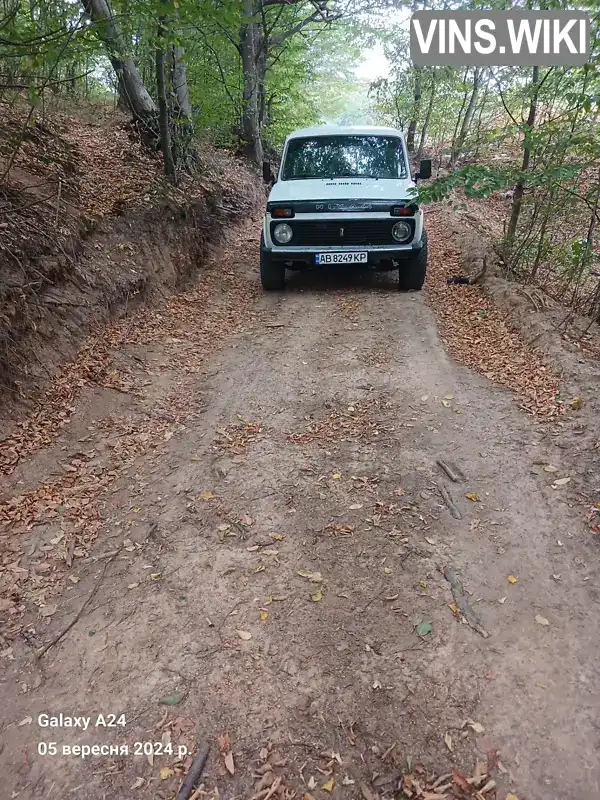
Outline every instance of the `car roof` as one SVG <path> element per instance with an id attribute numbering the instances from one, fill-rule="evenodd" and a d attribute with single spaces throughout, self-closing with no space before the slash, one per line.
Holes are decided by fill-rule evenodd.
<path id="1" fill-rule="evenodd" d="M 402 137 L 402 132 L 392 128 L 373 126 L 349 126 L 327 125 L 322 125 L 296 130 L 288 135 L 287 139 L 339 135 L 382 135 Z"/>

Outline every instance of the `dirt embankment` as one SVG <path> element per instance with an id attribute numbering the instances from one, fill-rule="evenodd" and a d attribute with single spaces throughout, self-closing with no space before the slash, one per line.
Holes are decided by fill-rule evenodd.
<path id="1" fill-rule="evenodd" d="M 443 332 L 443 337 L 454 357 L 491 379 L 518 393 L 523 410 L 547 422 L 547 434 L 574 464 L 581 478 L 579 500 L 586 507 L 589 527 L 596 534 L 600 533 L 600 399 L 596 390 L 600 380 L 600 330 L 585 317 L 570 317 L 567 331 L 564 324 L 570 311 L 537 288 L 506 279 L 494 251 L 493 228 L 483 222 L 481 217 L 489 218 L 488 207 L 473 205 L 466 214 L 447 213 L 441 208 L 430 209 L 429 224 L 434 253 L 438 255 L 428 276 L 430 296 Z M 482 281 L 473 286 L 446 284 L 447 277 L 459 274 L 476 274 L 485 255 L 489 266 Z"/>
<path id="2" fill-rule="evenodd" d="M 113 113 L 91 124 L 60 116 L 24 128 L 17 112 L 9 112 L 0 128 L 0 176 L 10 167 L 9 176 L 0 186 L 0 376 L 3 414 L 16 404 L 31 404 L 100 327 L 106 321 L 156 297 L 182 287 L 200 270 L 212 244 L 219 240 L 221 229 L 254 214 L 265 195 L 256 176 L 242 162 L 202 147 L 198 172 L 203 178 L 187 178 L 178 188 L 167 187 L 161 178 L 160 162 L 129 137 L 124 120 Z M 99 379 L 108 367 L 97 340 L 88 348 L 87 369 Z"/>

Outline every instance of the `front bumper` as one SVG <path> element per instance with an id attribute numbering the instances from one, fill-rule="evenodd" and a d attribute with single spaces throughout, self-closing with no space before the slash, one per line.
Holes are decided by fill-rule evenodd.
<path id="1" fill-rule="evenodd" d="M 271 261 L 293 268 L 323 268 L 315 263 L 315 255 L 319 253 L 336 252 L 368 252 L 368 259 L 366 263 L 356 264 L 326 265 L 328 266 L 360 268 L 393 269 L 397 263 L 412 257 L 423 248 L 423 239 L 418 241 L 403 245 L 341 247 L 329 246 L 320 247 L 310 246 L 278 246 L 271 248 L 265 247 L 264 250 Z"/>

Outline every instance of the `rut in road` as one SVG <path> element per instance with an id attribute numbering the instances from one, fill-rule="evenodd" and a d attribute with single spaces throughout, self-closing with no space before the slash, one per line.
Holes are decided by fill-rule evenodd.
<path id="1" fill-rule="evenodd" d="M 214 749 L 203 778 L 206 790 L 230 798 L 266 797 L 276 778 L 282 778 L 274 797 L 392 797 L 404 772 L 407 792 L 454 767 L 468 775 L 489 757 L 499 799 L 512 790 L 521 800 L 592 800 L 600 795 L 597 749 L 598 607 L 595 561 L 578 514 L 565 500 L 568 486 L 551 487 L 567 468 L 540 427 L 520 410 L 509 392 L 453 362 L 446 353 L 424 294 L 397 293 L 392 276 L 345 279 L 293 278 L 285 294 L 256 295 L 257 245 L 219 254 L 200 282 L 209 322 L 197 307 L 180 305 L 164 313 L 145 340 L 142 334 L 113 353 L 116 373 L 127 373 L 127 392 L 88 385 L 76 401 L 71 421 L 48 447 L 26 457 L 12 478 L 23 494 L 50 480 L 51 469 L 84 449 L 104 486 L 93 498 L 100 520 L 90 557 L 74 558 L 44 599 L 59 609 L 13 645 L 5 683 L 5 724 L 11 724 L 0 757 L 6 781 L 20 798 L 71 796 L 87 798 L 173 797 L 181 778 L 173 758 L 139 756 L 72 758 L 38 756 L 37 741 L 73 745 L 159 741 L 190 746 L 209 739 Z M 126 729 L 42 730 L 35 723 L 40 712 L 72 714 L 126 713 Z M 68 513 L 21 534 L 23 568 L 39 562 L 39 546 L 71 531 Z M 101 576 L 102 582 L 76 625 L 32 668 L 30 648 L 51 640 L 72 618 Z M 462 598 L 481 627 L 465 624 L 447 577 L 455 574 L 464 588 Z M 464 474 L 454 483 L 439 466 L 440 459 Z M 232 749 L 234 775 L 217 752 L 217 735 L 224 755 Z M 533 465 L 540 460 L 557 465 L 559 473 L 548 474 Z M 441 494 L 448 492 L 460 518 L 453 518 Z M 438 796 L 454 796 L 455 782 Z"/>

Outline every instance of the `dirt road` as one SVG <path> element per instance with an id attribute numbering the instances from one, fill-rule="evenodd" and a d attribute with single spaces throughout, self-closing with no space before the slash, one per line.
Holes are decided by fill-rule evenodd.
<path id="1" fill-rule="evenodd" d="M 304 797 L 372 798 L 393 795 L 403 773 L 408 798 L 455 766 L 469 778 L 479 762 L 489 763 L 499 799 L 512 792 L 521 800 L 596 800 L 600 795 L 598 752 L 599 603 L 597 558 L 571 492 L 579 477 L 543 427 L 521 412 L 512 394 L 449 359 L 424 294 L 398 294 L 392 276 L 343 281 L 296 277 L 283 295 L 258 293 L 254 240 L 248 231 L 239 250 L 216 255 L 198 290 L 155 314 L 122 324 L 110 371 L 113 389 L 87 384 L 73 402 L 68 425 L 45 434 L 48 445 L 24 456 L 8 487 L 26 498 L 36 524 L 13 540 L 15 569 L 27 570 L 27 588 L 41 612 L 4 651 L 2 775 L 10 798 L 173 798 L 179 783 L 174 757 L 134 755 L 134 742 L 211 743 L 213 751 L 204 775 L 205 789 L 226 798 Z M 129 755 L 62 756 L 62 745 L 129 744 Z M 89 728 L 40 728 L 38 714 L 92 716 Z M 126 727 L 94 727 L 97 714 L 126 714 Z M 36 663 L 32 654 L 69 625 L 87 602 L 75 624 Z M 58 742 L 58 755 L 39 755 L 38 742 Z M 455 466 L 456 483 L 437 464 L 438 459 Z M 450 494 L 457 518 L 453 517 L 439 489 Z M 450 566 L 461 581 L 453 597 Z"/>

